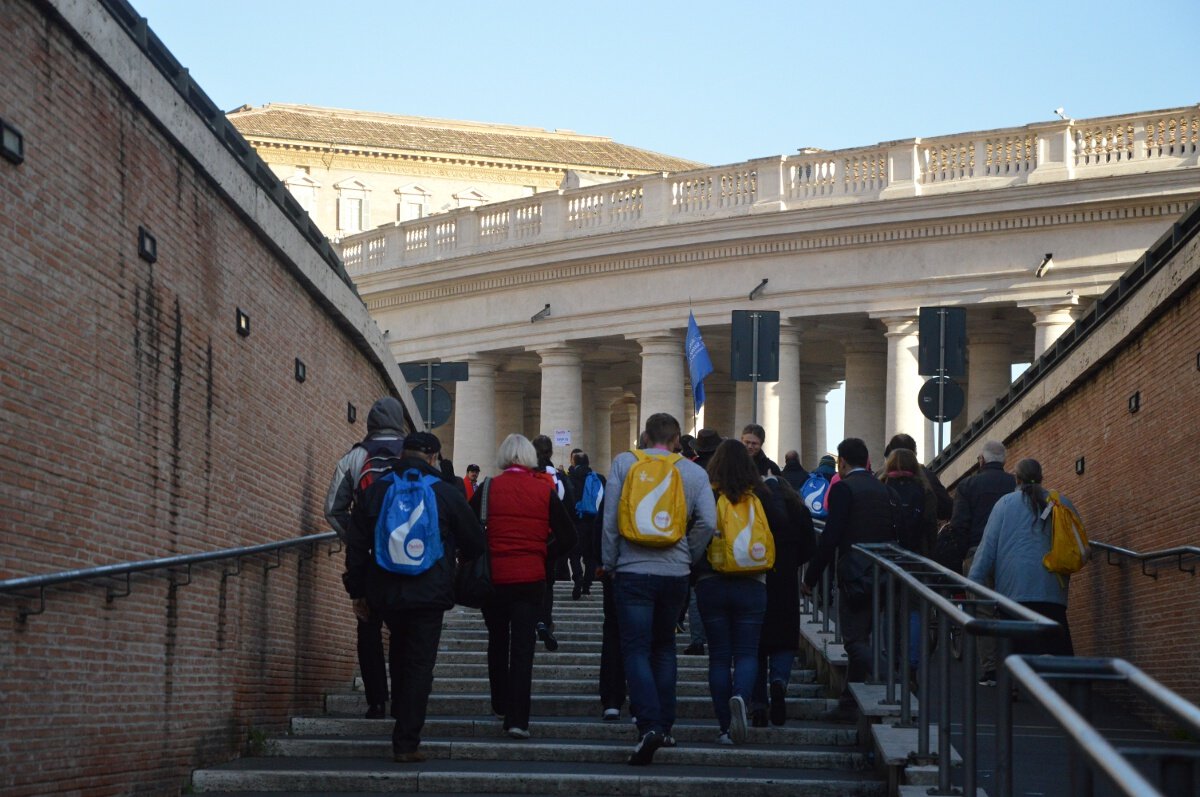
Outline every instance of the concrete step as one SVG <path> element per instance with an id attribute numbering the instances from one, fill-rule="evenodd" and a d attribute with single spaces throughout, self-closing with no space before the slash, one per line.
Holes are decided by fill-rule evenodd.
<path id="1" fill-rule="evenodd" d="M 569 639 L 578 641 L 601 642 L 603 638 L 602 630 L 599 624 L 589 626 L 577 625 L 567 628 L 561 628 L 556 626 L 554 635 L 561 642 Z M 440 642 L 445 642 L 449 640 L 477 640 L 486 645 L 488 637 L 488 632 L 486 628 L 464 628 L 455 629 L 445 628 L 442 633 Z"/>
<path id="2" fill-rule="evenodd" d="M 595 678 L 576 677 L 557 679 L 538 677 L 533 682 L 534 692 L 565 695 L 598 694 L 598 684 Z M 490 695 L 490 687 L 486 674 L 483 678 L 461 677 L 444 677 L 435 674 L 434 690 L 437 694 Z M 710 693 L 706 673 L 691 672 L 691 678 L 678 677 L 676 694 L 680 696 L 702 695 L 707 697 Z M 818 684 L 789 683 L 788 696 L 796 698 L 823 697 L 826 687 Z"/>
<path id="3" fill-rule="evenodd" d="M 636 728 L 632 725 L 626 708 L 620 721 L 601 721 L 598 710 L 589 718 L 534 718 L 529 729 L 539 739 L 624 741 L 630 744 L 636 743 Z M 751 743 L 774 745 L 800 745 L 853 746 L 858 744 L 857 730 L 854 726 L 805 720 L 790 720 L 785 726 L 748 729 Z M 394 720 L 326 717 L 296 717 L 291 720 L 290 732 L 293 737 L 315 736 L 328 737 L 356 737 L 387 736 L 391 731 Z M 427 739 L 449 739 L 466 737 L 495 738 L 500 722 L 488 715 L 484 717 L 437 717 L 426 720 L 423 733 Z M 712 742 L 715 731 L 715 720 L 711 718 L 699 719 L 682 719 L 674 725 L 673 734 L 680 743 Z"/>
<path id="4" fill-rule="evenodd" d="M 659 766 L 636 768 L 623 764 L 560 762 L 540 762 L 533 772 L 525 761 L 432 760 L 416 765 L 392 764 L 389 757 L 383 761 L 377 758 L 246 758 L 193 773 L 193 788 L 201 792 L 256 791 L 295 794 L 330 792 L 434 792 L 465 794 L 657 795 L 661 797 L 766 797 L 805 795 L 809 797 L 883 797 L 887 787 L 866 772 L 820 769 L 783 769 L 771 767 Z"/>
<path id="5" fill-rule="evenodd" d="M 531 714 L 537 717 L 589 717 L 598 715 L 600 710 L 599 698 L 592 695 L 563 695 L 534 693 L 531 703 Z M 435 692 L 429 697 L 428 716 L 486 716 L 491 713 L 490 698 L 485 694 L 455 695 Z M 325 707 L 327 713 L 336 716 L 362 716 L 367 708 L 365 697 L 357 693 L 331 693 L 326 696 Z M 836 700 L 821 698 L 795 698 L 787 701 L 788 719 L 812 719 L 836 705 Z M 681 694 L 677 700 L 677 716 L 687 718 L 709 718 L 713 716 L 712 700 L 708 695 L 685 696 Z"/>
<path id="6" fill-rule="evenodd" d="M 582 640 L 556 634 L 559 644 L 557 653 L 586 653 L 592 655 L 597 661 L 601 651 L 601 642 L 598 638 L 594 640 Z M 486 637 L 478 638 L 465 638 L 443 637 L 439 643 L 439 654 L 444 651 L 478 650 L 486 651 L 487 642 Z M 545 649 L 544 645 L 539 641 L 536 647 L 537 654 L 557 655 Z"/>
<path id="7" fill-rule="evenodd" d="M 595 683 L 599 677 L 599 666 L 595 664 L 559 664 L 557 656 L 539 657 L 533 668 L 533 677 L 535 681 L 558 679 L 575 680 L 589 680 Z M 486 661 L 467 663 L 444 663 L 440 656 L 435 669 L 435 683 L 440 683 L 443 678 L 476 678 L 487 679 L 488 673 Z M 678 681 L 699 679 L 707 680 L 707 657 L 678 657 Z M 815 671 L 806 669 L 793 670 L 790 681 L 794 684 L 811 683 L 815 681 Z M 352 687 L 357 691 L 363 691 L 362 676 L 356 676 Z"/>
<path id="8" fill-rule="evenodd" d="M 633 732 L 624 740 L 546 740 L 535 736 L 529 740 L 514 740 L 503 735 L 497 723 L 491 739 L 451 740 L 422 739 L 421 749 L 431 759 L 490 761 L 564 762 L 625 764 L 637 737 Z M 814 747 L 798 751 L 790 747 L 749 744 L 737 747 L 715 744 L 716 728 L 711 726 L 708 740 L 702 743 L 686 742 L 675 748 L 659 750 L 654 762 L 666 765 L 733 767 L 771 767 L 785 769 L 830 769 L 861 770 L 867 767 L 867 755 L 859 751 L 835 747 Z M 339 758 L 389 758 L 392 751 L 390 735 L 372 738 L 279 738 L 267 742 L 267 756 Z"/>

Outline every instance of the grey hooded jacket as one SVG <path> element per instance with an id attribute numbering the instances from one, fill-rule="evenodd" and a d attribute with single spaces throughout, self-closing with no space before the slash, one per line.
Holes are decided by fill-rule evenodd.
<path id="1" fill-rule="evenodd" d="M 325 517 L 335 531 L 344 541 L 349 525 L 356 483 L 366 458 L 366 452 L 361 443 L 351 448 L 337 463 L 324 504 Z M 379 439 L 403 440 L 407 426 L 403 407 L 397 398 L 387 396 L 376 401 L 368 415 L 366 440 Z"/>

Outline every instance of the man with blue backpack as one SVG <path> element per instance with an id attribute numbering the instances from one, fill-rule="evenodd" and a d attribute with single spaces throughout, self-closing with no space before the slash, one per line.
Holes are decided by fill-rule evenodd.
<path id="1" fill-rule="evenodd" d="M 575 549 L 568 555 L 568 559 L 574 584 L 572 596 L 576 601 L 590 592 L 599 558 L 599 542 L 601 511 L 605 487 L 605 479 L 590 468 L 590 459 L 585 452 L 580 451 L 572 455 L 573 463 L 567 475 L 575 494 L 574 518 L 579 540 Z"/>
<path id="2" fill-rule="evenodd" d="M 444 612 L 453 606 L 456 559 L 471 560 L 486 551 L 484 532 L 460 489 L 445 479 L 437 464 L 441 447 L 436 435 L 418 431 L 405 436 L 399 460 L 368 487 L 353 508 L 346 540 L 346 573 L 342 576 L 357 616 L 378 614 L 390 631 L 389 668 L 391 679 L 391 714 L 396 720 L 392 735 L 394 761 L 400 763 L 425 761 L 426 755 L 418 749 L 432 682 Z"/>

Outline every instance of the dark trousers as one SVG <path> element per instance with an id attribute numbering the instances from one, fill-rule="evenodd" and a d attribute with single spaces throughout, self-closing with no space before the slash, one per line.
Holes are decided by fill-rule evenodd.
<path id="1" fill-rule="evenodd" d="M 546 570 L 547 578 L 543 585 L 544 591 L 541 601 L 537 622 L 545 624 L 547 628 L 553 628 L 554 584 L 560 578 L 567 577 L 565 557 L 558 557 L 557 559 L 547 560 Z"/>
<path id="2" fill-rule="evenodd" d="M 621 709 L 626 699 L 626 685 L 624 667 L 621 654 L 620 639 L 612 578 L 605 577 L 602 581 L 603 608 L 602 646 L 599 677 L 599 695 L 603 709 Z"/>
<path id="3" fill-rule="evenodd" d="M 494 597 L 483 607 L 482 612 L 488 631 L 488 670 L 493 713 L 504 716 L 504 728 L 528 729 L 530 712 L 532 670 L 536 637 L 535 631 L 539 610 L 546 587 L 545 581 L 524 584 L 496 585 Z"/>
<path id="4" fill-rule="evenodd" d="M 388 698 L 387 667 L 384 654 L 382 635 L 383 618 L 372 609 L 367 621 L 357 620 L 357 653 L 359 665 L 364 684 L 365 693 L 368 704 L 372 706 L 387 704 Z"/>
<path id="5" fill-rule="evenodd" d="M 1014 653 L 1028 655 L 1053 655 L 1074 656 L 1073 644 L 1067 619 L 1067 607 L 1062 604 L 1047 602 L 1021 602 L 1021 605 L 1058 623 L 1060 627 L 1056 632 L 1027 640 L 1015 640 L 1014 645 Z"/>
<path id="6" fill-rule="evenodd" d="M 839 603 L 838 621 L 847 657 L 847 682 L 865 682 L 869 673 L 872 653 L 871 646 L 871 637 L 873 622 L 871 601 L 865 601 L 860 604 L 842 599 Z M 849 695 L 848 687 L 842 698 Z"/>
<path id="7" fill-rule="evenodd" d="M 420 734 L 425 720 L 428 700 L 433 682 L 433 674 L 442 627 L 444 611 L 426 609 L 420 610 L 406 609 L 383 612 L 382 617 L 390 632 L 389 663 L 392 689 L 391 702 L 391 714 L 396 721 L 392 735 L 393 753 L 415 752 L 420 743 Z"/>

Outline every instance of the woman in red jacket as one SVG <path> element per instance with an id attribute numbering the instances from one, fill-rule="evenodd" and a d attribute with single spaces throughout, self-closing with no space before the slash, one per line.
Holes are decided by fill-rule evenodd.
<path id="1" fill-rule="evenodd" d="M 505 732 L 514 739 L 528 739 L 533 657 L 536 639 L 535 629 L 545 587 L 547 557 L 560 556 L 574 546 L 577 535 L 568 513 L 552 485 L 537 468 L 537 456 L 529 439 L 512 433 L 501 443 L 496 464 L 502 473 L 485 481 L 472 498 L 471 505 L 484 523 L 487 536 L 495 595 L 481 610 L 488 630 L 488 669 L 493 712 L 503 718 Z"/>

